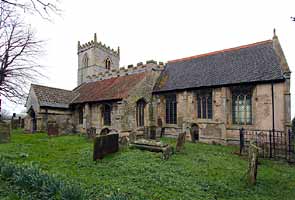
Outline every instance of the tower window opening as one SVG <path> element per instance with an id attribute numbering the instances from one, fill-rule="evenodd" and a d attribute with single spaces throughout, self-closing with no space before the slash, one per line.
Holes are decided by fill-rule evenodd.
<path id="1" fill-rule="evenodd" d="M 105 61 L 105 68 L 109 70 L 111 69 L 111 61 L 108 57 Z"/>

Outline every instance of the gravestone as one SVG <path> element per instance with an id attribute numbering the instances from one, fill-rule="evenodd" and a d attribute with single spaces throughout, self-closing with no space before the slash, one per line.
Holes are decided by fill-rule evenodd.
<path id="1" fill-rule="evenodd" d="M 195 124 L 194 123 L 191 127 L 190 132 L 191 138 L 191 140 L 194 144 L 198 139 L 199 141 L 199 129 L 197 125 Z"/>
<path id="2" fill-rule="evenodd" d="M 251 141 L 249 147 L 249 162 L 248 177 L 247 181 L 249 185 L 255 185 L 256 183 L 257 176 L 258 162 L 258 158 L 259 148 L 255 145 L 253 141 Z"/>
<path id="3" fill-rule="evenodd" d="M 136 134 L 136 132 L 134 131 L 130 133 L 129 134 L 128 138 L 129 136 L 129 142 L 132 143 L 137 139 Z"/>
<path id="4" fill-rule="evenodd" d="M 122 136 L 120 139 L 119 143 L 121 147 L 127 147 L 129 143 L 129 140 L 127 136 Z"/>
<path id="5" fill-rule="evenodd" d="M 176 148 L 176 152 L 180 152 L 184 147 L 185 142 L 186 132 L 183 132 L 179 134 L 177 139 Z"/>
<path id="6" fill-rule="evenodd" d="M 48 122 L 47 133 L 48 131 L 48 136 L 58 136 L 59 134 L 58 128 L 58 124 L 54 121 L 50 121 L 52 122 Z"/>
<path id="7" fill-rule="evenodd" d="M 149 126 L 148 130 L 149 129 L 148 131 L 149 133 L 149 139 L 156 139 L 156 126 Z"/>
<path id="8" fill-rule="evenodd" d="M 103 128 L 100 133 L 100 135 L 106 135 L 110 133 L 110 129 L 107 128 Z"/>
<path id="9" fill-rule="evenodd" d="M 167 160 L 172 156 L 173 152 L 173 148 L 171 146 L 167 146 L 169 147 L 163 148 L 162 158 L 163 160 Z"/>
<path id="10" fill-rule="evenodd" d="M 95 138 L 94 141 L 93 160 L 95 161 L 99 159 L 101 159 L 106 155 L 117 152 L 119 149 L 119 134 L 110 134 L 106 135 L 102 135 Z"/>
<path id="11" fill-rule="evenodd" d="M 9 123 L 1 122 L 0 123 L 0 143 L 6 143 L 10 142 L 11 131 L 11 127 Z"/>
<path id="12" fill-rule="evenodd" d="M 96 128 L 94 127 L 90 127 L 92 128 L 89 128 L 86 130 L 88 139 L 94 139 L 96 136 Z"/>

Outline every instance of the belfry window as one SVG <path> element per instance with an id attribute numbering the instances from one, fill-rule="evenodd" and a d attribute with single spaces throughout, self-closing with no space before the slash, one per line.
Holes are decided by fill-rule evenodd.
<path id="1" fill-rule="evenodd" d="M 197 117 L 203 119 L 212 119 L 212 90 L 201 90 L 203 91 L 199 91 L 196 93 L 197 101 Z"/>
<path id="2" fill-rule="evenodd" d="M 109 70 L 111 69 L 111 61 L 108 57 L 105 61 L 105 68 Z"/>
<path id="3" fill-rule="evenodd" d="M 167 95 L 166 98 L 166 123 L 169 124 L 177 124 L 177 106 L 176 95 L 174 94 L 170 95 Z"/>
<path id="4" fill-rule="evenodd" d="M 141 99 L 137 101 L 136 110 L 136 116 L 137 122 L 137 126 L 140 127 L 144 126 L 144 115 L 145 115 L 144 111 L 146 104 L 146 102 L 142 99 Z"/>
<path id="5" fill-rule="evenodd" d="M 102 108 L 102 114 L 103 122 L 104 126 L 110 126 L 111 124 L 111 106 L 107 104 L 105 104 Z"/>
<path id="6" fill-rule="evenodd" d="M 87 53 L 86 53 L 83 58 L 82 63 L 83 61 L 83 66 L 86 67 L 88 67 L 89 63 L 89 59 Z"/>
<path id="7" fill-rule="evenodd" d="M 252 92 L 251 88 L 247 87 L 249 88 L 239 87 L 241 88 L 236 88 L 232 90 L 232 114 L 233 124 L 244 125 L 248 125 L 252 124 Z"/>

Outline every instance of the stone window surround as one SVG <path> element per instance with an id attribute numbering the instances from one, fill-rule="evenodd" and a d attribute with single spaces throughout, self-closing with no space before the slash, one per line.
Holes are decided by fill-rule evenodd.
<path id="1" fill-rule="evenodd" d="M 146 123 L 145 121 L 146 119 L 145 114 L 146 114 L 145 110 L 146 110 L 147 103 L 145 99 L 143 98 L 142 98 L 136 101 L 136 123 L 137 127 L 144 127 Z"/>
<path id="2" fill-rule="evenodd" d="M 197 119 L 203 119 L 212 120 L 213 118 L 213 89 L 211 88 L 207 89 L 202 89 L 194 91 L 194 106 L 196 106 L 195 108 Z M 211 100 L 211 106 L 210 109 L 208 103 L 210 99 Z M 203 101 L 205 97 L 206 101 L 205 104 L 202 103 L 204 103 Z M 202 110 L 204 109 L 204 105 L 206 106 L 205 112 Z M 199 110 L 199 105 L 201 109 L 201 111 L 199 111 Z M 202 116 L 205 114 L 203 113 L 206 113 L 206 116 Z M 201 98 L 201 102 L 199 102 L 200 99 L 198 98 Z M 212 112 L 209 112 L 210 111 Z"/>
<path id="3" fill-rule="evenodd" d="M 171 94 L 166 94 L 165 97 L 165 124 L 168 125 L 176 125 L 177 127 L 177 111 L 178 113 L 177 104 L 178 104 L 177 101 L 177 95 L 178 97 L 177 93 L 169 93 Z M 172 99 L 171 103 L 173 104 L 169 105 L 174 107 L 168 107 L 167 106 L 167 99 L 171 99 L 170 98 Z M 172 115 L 173 115 L 172 117 L 170 112 L 168 115 L 170 116 L 167 116 L 167 112 L 168 108 L 170 110 L 172 108 Z"/>

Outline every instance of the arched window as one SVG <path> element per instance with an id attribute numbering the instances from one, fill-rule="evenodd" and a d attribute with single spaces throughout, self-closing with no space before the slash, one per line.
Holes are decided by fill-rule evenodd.
<path id="1" fill-rule="evenodd" d="M 111 62 L 110 58 L 107 58 L 105 61 L 105 68 L 109 70 L 111 69 Z"/>
<path id="2" fill-rule="evenodd" d="M 197 117 L 201 119 L 212 119 L 212 91 L 210 90 L 199 90 L 201 91 L 197 91 Z"/>
<path id="3" fill-rule="evenodd" d="M 168 94 L 170 95 L 166 95 L 166 123 L 169 124 L 177 124 L 177 106 L 176 95 L 174 94 Z"/>
<path id="4" fill-rule="evenodd" d="M 79 107 L 78 112 L 79 124 L 83 124 L 83 108 L 81 107 Z"/>
<path id="5" fill-rule="evenodd" d="M 103 122 L 104 126 L 110 126 L 111 124 L 111 106 L 107 104 L 105 104 L 104 106 L 103 104 L 102 110 L 102 114 Z"/>
<path id="6" fill-rule="evenodd" d="M 88 55 L 89 54 L 85 53 L 82 61 L 83 63 L 83 67 L 87 67 L 89 64 L 89 60 Z"/>
<path id="7" fill-rule="evenodd" d="M 252 124 L 252 92 L 251 88 L 236 88 L 232 90 L 232 112 L 233 124 L 246 125 Z"/>
<path id="8" fill-rule="evenodd" d="M 144 99 L 141 99 L 137 101 L 136 110 L 136 116 L 137 122 L 137 126 L 140 127 L 144 126 L 144 111 L 146 103 Z"/>

